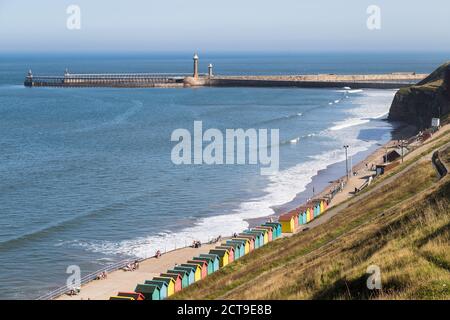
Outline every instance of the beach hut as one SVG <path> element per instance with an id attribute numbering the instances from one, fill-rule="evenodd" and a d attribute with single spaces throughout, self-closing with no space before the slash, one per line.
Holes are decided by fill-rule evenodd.
<path id="1" fill-rule="evenodd" d="M 223 245 L 233 246 L 235 251 L 235 259 L 238 259 L 244 256 L 245 254 L 245 245 L 242 241 L 227 240 Z"/>
<path id="2" fill-rule="evenodd" d="M 248 240 L 249 242 L 249 252 L 253 251 L 256 248 L 255 239 L 256 238 L 255 235 L 244 234 L 242 233 L 235 237 L 239 239 L 243 238 Z"/>
<path id="3" fill-rule="evenodd" d="M 220 257 L 218 255 L 212 254 L 200 254 L 199 257 L 202 258 L 210 258 L 212 261 L 214 269 L 214 272 L 218 271 L 220 267 Z"/>
<path id="4" fill-rule="evenodd" d="M 280 223 L 274 222 L 268 222 L 262 225 L 264 225 L 273 226 L 275 231 L 276 231 L 276 238 L 280 237 L 282 232 L 282 228 Z"/>
<path id="5" fill-rule="evenodd" d="M 207 277 L 208 273 L 208 263 L 205 261 L 192 260 L 188 260 L 187 263 L 190 264 L 194 264 L 198 265 L 201 269 L 201 279 L 203 279 Z"/>
<path id="6" fill-rule="evenodd" d="M 284 214 L 279 217 L 279 221 L 281 224 L 283 233 L 293 233 L 295 230 L 295 225 L 294 218 L 292 215 L 288 214 Z"/>
<path id="7" fill-rule="evenodd" d="M 145 298 L 145 300 L 160 300 L 160 294 L 158 286 L 154 285 L 138 284 L 135 289 L 134 291 L 138 293 L 141 293 Z"/>
<path id="8" fill-rule="evenodd" d="M 256 226 L 258 227 L 253 228 L 258 230 L 262 229 L 267 230 L 268 234 L 268 241 L 270 242 L 274 240 L 273 234 L 273 230 L 274 228 L 270 226 Z"/>
<path id="9" fill-rule="evenodd" d="M 298 217 L 298 212 L 294 210 L 291 211 L 287 213 L 287 214 L 292 216 L 294 220 L 293 219 L 294 223 L 294 230 L 296 230 L 297 229 L 299 224 Z"/>
<path id="10" fill-rule="evenodd" d="M 247 254 L 252 250 L 251 247 L 251 239 L 244 237 L 234 237 L 233 236 L 232 241 L 241 241 L 243 242 L 245 246 L 244 248 L 245 254 Z"/>
<path id="11" fill-rule="evenodd" d="M 202 279 L 202 269 L 200 265 L 198 264 L 197 264 L 184 263 L 180 265 L 183 267 L 189 267 L 193 268 L 194 272 L 194 278 L 195 282 L 196 282 Z"/>
<path id="12" fill-rule="evenodd" d="M 163 277 L 171 277 L 175 282 L 175 292 L 178 292 L 182 290 L 182 277 L 180 274 L 172 273 L 161 273 L 160 276 Z"/>
<path id="13" fill-rule="evenodd" d="M 310 208 L 308 208 L 307 213 L 307 221 L 305 222 L 309 223 L 312 219 L 313 221 L 313 210 L 310 206 Z"/>
<path id="14" fill-rule="evenodd" d="M 213 259 L 208 258 L 204 257 L 203 258 L 199 257 L 193 257 L 193 259 L 189 261 L 194 261 L 198 262 L 203 263 L 206 265 L 207 275 L 211 274 L 215 271 L 217 271 L 214 268 L 214 264 Z"/>
<path id="15" fill-rule="evenodd" d="M 135 300 L 145 300 L 145 298 L 141 293 L 133 292 L 118 292 L 117 296 L 122 297 L 130 297 L 134 299 Z"/>
<path id="16" fill-rule="evenodd" d="M 167 297 L 169 297 L 175 293 L 175 281 L 170 277 L 164 277 L 158 276 L 160 277 L 153 277 L 152 281 L 153 280 L 162 281 L 166 283 L 168 287 L 167 288 Z"/>
<path id="17" fill-rule="evenodd" d="M 252 228 L 251 231 L 258 231 L 263 233 L 263 243 L 266 244 L 270 241 L 269 234 L 269 230 L 267 228 L 255 227 L 256 228 Z"/>
<path id="18" fill-rule="evenodd" d="M 167 270 L 166 274 L 177 274 L 181 277 L 182 281 L 182 289 L 188 287 L 190 284 L 189 277 L 190 271 L 182 270 L 168 269 L 170 270 Z"/>
<path id="19" fill-rule="evenodd" d="M 228 263 L 232 263 L 235 259 L 235 252 L 234 247 L 225 245 L 226 246 L 221 245 L 220 246 L 216 246 L 215 249 L 221 249 L 228 250 L 229 255 L 229 259 Z"/>
<path id="20" fill-rule="evenodd" d="M 112 296 L 108 299 L 111 300 L 136 300 L 132 297 L 120 296 Z"/>
<path id="21" fill-rule="evenodd" d="M 219 256 L 220 267 L 222 268 L 229 264 L 229 255 L 228 250 L 224 249 L 213 249 L 208 252 L 211 254 L 215 254 Z"/>
<path id="22" fill-rule="evenodd" d="M 158 287 L 160 291 L 160 300 L 167 298 L 168 290 L 168 285 L 167 283 L 163 281 L 151 280 L 147 280 L 143 283 L 145 284 L 158 286 Z"/>
<path id="23" fill-rule="evenodd" d="M 173 270 L 185 270 L 183 271 L 187 272 L 188 278 L 188 285 L 190 285 L 194 283 L 195 281 L 195 273 L 194 269 L 189 267 L 185 267 L 177 265 L 177 266 L 174 267 Z"/>
<path id="24" fill-rule="evenodd" d="M 302 214 L 302 224 L 305 224 L 303 225 L 307 224 L 307 210 L 305 210 Z"/>
<path id="25" fill-rule="evenodd" d="M 256 249 L 264 245 L 264 243 L 263 234 L 261 233 L 252 232 L 248 230 L 247 230 L 240 234 L 240 236 L 244 234 L 254 236 L 254 248 Z"/>

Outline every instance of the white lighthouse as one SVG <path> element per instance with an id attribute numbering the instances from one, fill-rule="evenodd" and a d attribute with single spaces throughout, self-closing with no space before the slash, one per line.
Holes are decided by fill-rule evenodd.
<path id="1" fill-rule="evenodd" d="M 195 53 L 193 58 L 194 62 L 194 70 L 193 77 L 194 79 L 198 79 L 198 62 L 199 58 L 197 54 L 198 53 Z"/>

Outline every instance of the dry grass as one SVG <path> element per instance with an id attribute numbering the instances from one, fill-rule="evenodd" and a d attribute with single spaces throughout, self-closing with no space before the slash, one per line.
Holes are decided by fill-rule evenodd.
<path id="1" fill-rule="evenodd" d="M 216 298 L 237 299 L 394 299 L 412 298 L 433 299 L 448 299 L 450 295 L 450 255 L 449 240 L 450 212 L 448 202 L 450 191 L 450 178 L 436 184 L 436 175 L 430 162 L 426 161 L 417 164 L 397 179 L 377 190 L 360 202 L 350 203 L 347 209 L 323 224 L 311 230 L 272 243 L 235 262 L 211 276 L 174 296 L 175 299 L 212 299 Z M 383 289 L 375 292 L 366 288 L 366 269 L 372 263 L 381 267 Z"/>

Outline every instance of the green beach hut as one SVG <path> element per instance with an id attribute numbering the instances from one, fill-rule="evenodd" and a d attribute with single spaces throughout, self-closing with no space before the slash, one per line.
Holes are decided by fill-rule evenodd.
<path id="1" fill-rule="evenodd" d="M 154 285 L 138 284 L 135 289 L 134 291 L 138 293 L 140 293 L 144 296 L 146 300 L 160 300 L 160 291 L 158 287 L 159 286 Z"/>
<path id="2" fill-rule="evenodd" d="M 163 281 L 153 280 L 147 280 L 143 283 L 145 284 L 158 286 L 158 287 L 160 291 L 160 300 L 167 298 L 168 285 L 167 283 Z"/>
<path id="3" fill-rule="evenodd" d="M 153 277 L 152 281 L 153 280 L 162 281 L 166 283 L 167 285 L 167 297 L 169 297 L 175 293 L 175 281 L 170 277 L 163 277 L 159 276 L 157 277 Z"/>
<path id="4" fill-rule="evenodd" d="M 188 278 L 188 284 L 190 285 L 194 283 L 195 281 L 195 273 L 194 268 L 189 267 L 185 267 L 181 266 L 178 265 L 173 268 L 173 270 L 181 270 L 187 272 Z"/>
<path id="5" fill-rule="evenodd" d="M 218 255 L 212 254 L 201 254 L 200 253 L 199 258 L 207 258 L 211 259 L 212 265 L 213 263 L 213 268 L 214 272 L 218 271 L 220 267 L 220 259 Z"/>

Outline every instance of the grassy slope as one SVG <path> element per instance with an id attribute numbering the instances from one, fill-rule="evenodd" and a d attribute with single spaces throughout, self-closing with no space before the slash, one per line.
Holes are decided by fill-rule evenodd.
<path id="1" fill-rule="evenodd" d="M 429 161 L 423 161 L 416 164 L 398 179 L 384 186 L 366 199 L 356 204 L 350 204 L 346 211 L 314 229 L 272 243 L 237 261 L 204 280 L 175 295 L 174 299 L 212 299 L 216 298 L 237 299 L 324 299 L 335 298 L 339 299 L 372 298 L 421 298 L 446 299 L 450 298 L 450 213 L 449 205 L 450 191 L 450 176 L 436 183 L 436 175 Z M 366 268 L 372 264 L 377 264 L 381 269 L 383 290 L 379 292 L 367 291 L 366 286 Z"/>

